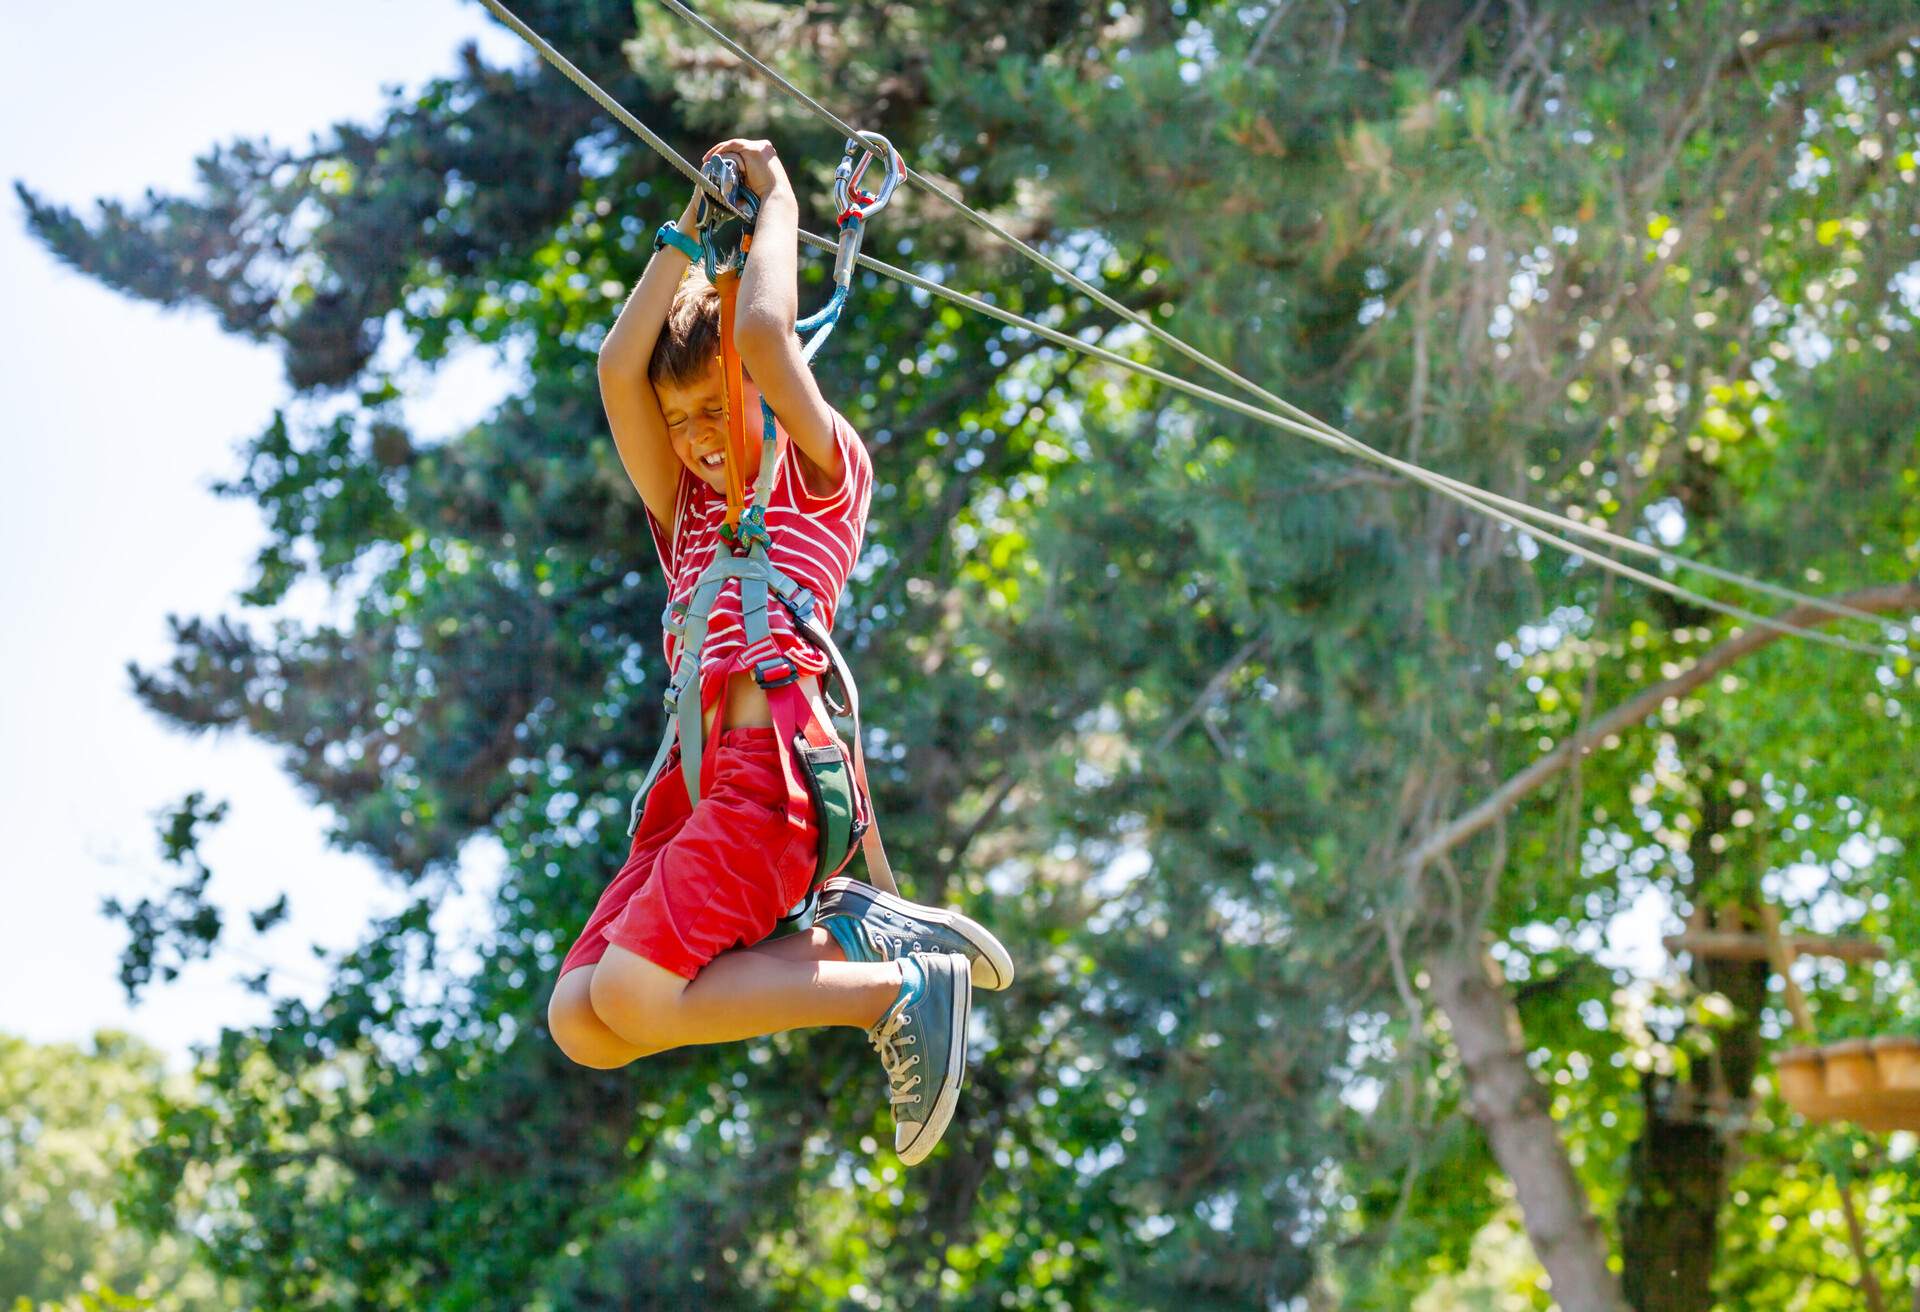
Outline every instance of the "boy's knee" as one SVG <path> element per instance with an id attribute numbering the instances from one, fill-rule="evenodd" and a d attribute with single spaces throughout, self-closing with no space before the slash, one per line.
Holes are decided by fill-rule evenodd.
<path id="1" fill-rule="evenodd" d="M 548 1029 L 557 1047 L 574 1063 L 593 1069 L 616 1069 L 628 1064 L 645 1053 L 618 1037 L 593 1011 L 589 995 L 592 968 L 563 976 L 550 999 L 547 1014 Z"/>
<path id="2" fill-rule="evenodd" d="M 622 1068 L 638 1058 L 639 1053 L 628 1045 L 607 1043 L 604 1035 L 593 1034 L 580 1029 L 570 1029 L 563 1025 L 553 1025 L 551 1031 L 556 1045 L 573 1063 L 590 1069 L 611 1070 Z"/>

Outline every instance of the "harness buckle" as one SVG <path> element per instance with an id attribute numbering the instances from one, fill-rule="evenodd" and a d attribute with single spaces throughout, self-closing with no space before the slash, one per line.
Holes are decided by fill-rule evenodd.
<path id="1" fill-rule="evenodd" d="M 801 676 L 801 671 L 793 662 L 783 656 L 760 661 L 752 668 L 752 675 L 762 690 L 769 691 L 794 684 Z"/>
<path id="2" fill-rule="evenodd" d="M 803 586 L 796 586 L 792 597 L 781 595 L 780 600 L 794 616 L 797 622 L 803 624 L 812 623 L 816 602 L 813 592 Z"/>
<path id="3" fill-rule="evenodd" d="M 669 601 L 662 613 L 661 623 L 664 631 L 678 637 L 684 637 L 684 627 L 689 611 L 689 607 L 687 601 Z"/>

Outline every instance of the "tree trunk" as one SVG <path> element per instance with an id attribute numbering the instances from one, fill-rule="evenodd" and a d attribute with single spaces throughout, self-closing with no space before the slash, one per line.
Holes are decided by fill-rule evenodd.
<path id="1" fill-rule="evenodd" d="M 1652 1076 L 1643 1087 L 1647 1121 L 1630 1157 L 1628 1190 L 1620 1209 L 1623 1290 L 1635 1312 L 1706 1312 L 1712 1305 L 1711 1285 L 1717 1251 L 1717 1216 L 1725 1184 L 1726 1144 L 1714 1128 L 1699 1119 L 1699 1105 L 1692 1082 Z"/>
<path id="2" fill-rule="evenodd" d="M 1723 1125 L 1709 1118 L 1748 1098 L 1761 1051 L 1759 1028 L 1770 969 L 1769 963 L 1695 956 L 1690 975 L 1699 991 L 1724 995 L 1734 1012 L 1733 1022 L 1713 1032 L 1710 1058 L 1693 1062 L 1685 1080 L 1653 1076 L 1643 1086 L 1647 1120 L 1629 1159 L 1629 1184 L 1619 1214 L 1624 1291 L 1635 1312 L 1707 1312 L 1713 1305 L 1712 1279 L 1717 1255 L 1717 1223 L 1726 1188 L 1728 1146 Z M 1690 845 L 1694 864 L 1685 894 L 1701 907 L 1723 883 L 1725 856 L 1712 850 L 1712 837 L 1732 832 L 1732 803 L 1722 764 L 1709 758 L 1700 781 L 1701 823 Z M 1753 929 L 1759 925 L 1757 884 L 1751 879 L 1721 895 L 1731 901 L 1722 909 L 1720 928 Z"/>
<path id="3" fill-rule="evenodd" d="M 1553 1299 L 1566 1312 L 1625 1312 L 1619 1284 L 1607 1264 L 1608 1248 L 1546 1105 L 1544 1093 L 1524 1059 L 1519 1021 L 1495 966 L 1477 943 L 1453 943 L 1442 949 L 1429 963 L 1435 1001 L 1448 1019 L 1461 1062 L 1471 1112 L 1485 1135 L 1496 1160 L 1513 1183 L 1530 1243 L 1549 1277 Z"/>

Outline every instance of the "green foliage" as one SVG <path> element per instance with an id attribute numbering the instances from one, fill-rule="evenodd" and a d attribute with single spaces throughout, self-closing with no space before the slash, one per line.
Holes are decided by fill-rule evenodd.
<path id="1" fill-rule="evenodd" d="M 13 1312 L 116 1312 L 124 1308 L 156 1312 L 207 1312 L 235 1306 L 236 1290 L 218 1284 L 195 1258 L 191 1241 L 176 1233 L 150 1237 L 119 1221 L 125 1175 L 140 1144 L 152 1132 L 168 1078 L 161 1056 L 125 1034 L 102 1031 L 87 1052 L 69 1045 L 36 1045 L 13 1036 L 0 1036 L 0 1299 Z M 178 1201 L 190 1213 L 196 1202 L 191 1190 Z"/>
<path id="2" fill-rule="evenodd" d="M 102 900 L 102 912 L 125 923 L 131 936 L 121 960 L 120 981 L 131 999 L 155 980 L 168 981 L 177 978 L 184 965 L 211 955 L 224 923 L 220 910 L 204 899 L 212 874 L 198 853 L 201 826 L 219 824 L 227 811 L 224 803 L 207 804 L 203 794 L 190 793 L 163 821 L 160 851 L 166 864 L 188 872 L 185 880 L 168 891 L 161 901 L 146 897 L 130 907 L 111 897 Z M 178 964 L 164 959 L 170 951 L 179 957 Z"/>
<path id="3" fill-rule="evenodd" d="M 181 1187 L 209 1175 L 227 1206 L 207 1224 L 207 1259 L 274 1307 L 427 1307 L 1270 1306 L 1308 1295 L 1354 1307 L 1407 1307 L 1422 1290 L 1540 1289 L 1501 1244 L 1513 1220 L 1443 1023 L 1422 1003 L 1424 955 L 1488 932 L 1579 1177 L 1606 1223 L 1647 1193 L 1643 1143 L 1669 1089 L 1780 1036 L 1771 1010 L 1727 1004 L 1700 974 L 1635 980 L 1603 959 L 1606 930 L 1634 905 L 1747 907 L 1764 891 L 1799 925 L 1882 936 L 1902 961 L 1920 947 L 1912 885 L 1916 671 L 1776 642 L 1616 737 L 1425 878 L 1405 877 L 1402 854 L 1589 721 L 1723 641 L 1728 626 L 1308 446 L 890 285 L 864 280 L 819 372 L 875 453 L 874 529 L 838 625 L 872 710 L 877 799 L 914 895 L 964 904 L 1008 939 L 1023 982 L 983 1008 L 979 1059 L 948 1147 L 910 1174 L 881 1154 L 877 1077 L 852 1037 L 825 1033 L 660 1057 L 611 1076 L 568 1067 L 541 1029 L 551 973 L 616 863 L 624 795 L 659 729 L 658 570 L 596 405 L 593 352 L 685 185 L 556 74 L 467 66 L 300 154 L 246 142 L 208 156 L 199 193 L 77 215 L 21 189 L 31 226 L 59 256 L 129 294 L 210 309 L 228 328 L 279 344 L 295 388 L 339 402 L 324 422 L 274 415 L 223 489 L 260 505 L 271 533 L 237 618 L 179 621 L 174 656 L 135 685 L 174 724 L 240 728 L 276 746 L 345 844 L 380 860 L 418 899 L 342 960 L 322 1002 L 279 1001 L 271 1027 L 227 1034 L 142 1154 L 141 1216 L 163 1227 Z M 832 14 L 734 2 L 705 12 L 1085 275 L 1238 369 L 1398 454 L 1703 558 L 1822 592 L 1911 579 L 1920 563 L 1914 301 L 1915 57 L 1893 23 L 1818 22 L 1803 4 L 1172 6 L 903 6 L 860 0 Z M 540 2 L 522 14 L 655 128 L 689 149 L 741 129 L 775 136 L 817 229 L 837 141 L 645 6 Z M 1817 1306 L 1851 1279 L 1816 1149 L 1840 1142 L 1732 1089 L 1715 1132 L 1742 1150 L 1720 1213 L 1723 1306 Z M 874 228 L 867 249 L 1128 353 L 1148 348 L 927 200 L 907 196 Z M 476 346 L 525 362 L 518 394 L 445 441 L 406 431 L 374 350 L 393 331 L 425 362 Z M 479 835 L 508 856 L 479 970 L 459 978 L 436 955 L 429 917 Z M 1816 1004 L 1837 1032 L 1920 1016 L 1910 971 L 1892 966 L 1819 978 Z M 1911 1159 L 1861 1159 L 1875 1245 L 1907 1243 Z M 132 914 L 136 963 L 212 941 L 187 902 Z M 304 627 L 273 609 L 302 578 L 330 587 L 352 623 Z M 825 268 L 806 265 L 802 302 L 824 296 Z"/>

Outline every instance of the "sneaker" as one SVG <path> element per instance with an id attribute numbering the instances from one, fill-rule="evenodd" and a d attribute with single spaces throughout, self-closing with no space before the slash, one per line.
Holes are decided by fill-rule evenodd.
<path id="1" fill-rule="evenodd" d="M 915 953 L 902 960 L 903 983 L 899 999 L 868 1035 L 880 1057 L 890 1085 L 890 1098 L 896 1126 L 896 1150 L 904 1164 L 916 1164 L 930 1154 L 952 1119 L 964 1075 L 972 985 L 966 959 L 958 954 Z"/>
<path id="2" fill-rule="evenodd" d="M 850 962 L 896 961 L 913 953 L 959 953 L 969 959 L 972 984 L 987 990 L 1003 990 L 1013 982 L 1014 970 L 1010 954 L 997 938 L 977 922 L 959 912 L 914 903 L 843 875 L 825 882 L 820 892 L 814 922 L 830 931 Z"/>

